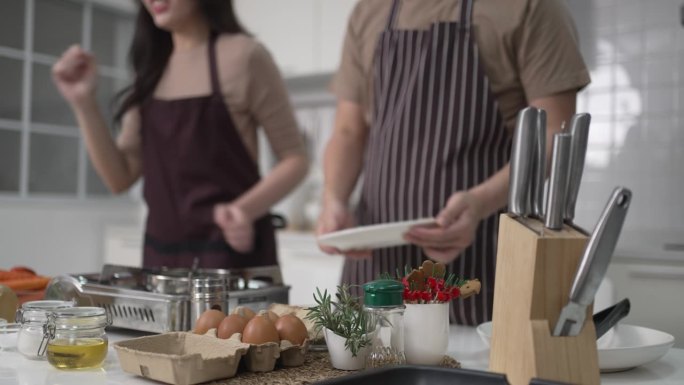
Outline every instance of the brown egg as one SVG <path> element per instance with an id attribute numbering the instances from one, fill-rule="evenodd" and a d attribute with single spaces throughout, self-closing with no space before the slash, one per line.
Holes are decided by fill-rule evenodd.
<path id="1" fill-rule="evenodd" d="M 247 319 L 247 320 L 251 320 L 256 314 L 254 311 L 249 308 L 245 306 L 238 306 L 233 310 L 232 314 L 236 314 L 241 316 Z"/>
<path id="2" fill-rule="evenodd" d="M 290 314 L 282 315 L 276 322 L 275 325 L 281 340 L 286 340 L 296 345 L 301 345 L 307 337 L 308 333 L 305 325 L 302 320 L 295 316 Z"/>
<path id="3" fill-rule="evenodd" d="M 239 315 L 235 314 L 231 314 L 223 319 L 218 327 L 217 334 L 218 338 L 225 339 L 230 338 L 233 334 L 238 333 L 242 333 L 248 321 L 247 319 Z"/>
<path id="4" fill-rule="evenodd" d="M 251 319 L 244 328 L 242 342 L 253 344 L 262 344 L 270 342 L 280 343 L 278 332 L 275 327 L 266 314 L 262 314 Z"/>
<path id="5" fill-rule="evenodd" d="M 210 329 L 214 328 L 218 328 L 221 322 L 226 316 L 224 312 L 214 309 L 210 309 L 201 314 L 197 320 L 195 326 L 194 333 L 199 334 L 204 334 Z"/>
<path id="6" fill-rule="evenodd" d="M 261 314 L 263 313 L 266 314 L 268 318 L 271 322 L 275 324 L 279 318 L 279 316 L 275 313 L 276 312 L 263 310 L 258 313 Z"/>

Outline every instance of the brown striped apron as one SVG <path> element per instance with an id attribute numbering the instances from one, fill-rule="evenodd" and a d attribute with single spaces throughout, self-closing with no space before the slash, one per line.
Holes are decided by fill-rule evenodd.
<path id="1" fill-rule="evenodd" d="M 451 194 L 469 189 L 483 182 L 506 165 L 509 161 L 511 136 L 506 129 L 479 57 L 472 29 L 472 0 L 461 0 L 458 22 L 439 22 L 424 30 L 398 30 L 395 25 L 401 2 L 394 0 L 385 30 L 381 34 L 375 49 L 373 82 L 374 92 L 372 122 L 364 166 L 364 182 L 357 215 L 360 223 L 366 225 L 437 216 Z M 483 282 L 480 295 L 454 301 L 450 310 L 451 322 L 474 325 L 491 319 L 492 310 L 498 215 L 493 215 L 480 222 L 473 243 L 455 261 L 448 265 L 448 271 L 464 278 L 478 278 Z M 346 259 L 342 281 L 361 285 L 376 278 L 379 273 L 401 271 L 407 265 L 417 267 L 427 258 L 421 248 L 410 245 L 373 250 L 372 258 L 361 260 Z"/>
<path id="2" fill-rule="evenodd" d="M 214 204 L 233 201 L 258 182 L 260 178 L 257 165 L 245 147 L 221 94 L 215 51 L 216 36 L 212 34 L 208 47 L 211 95 L 168 100 L 149 98 L 141 107 L 141 125 L 144 185 L 144 197 L 148 206 L 143 261 L 144 267 L 190 267 L 196 257 L 201 268 L 237 268 L 277 264 L 275 236 L 270 214 L 254 222 L 255 247 L 253 252 L 246 254 L 236 252 L 225 241 L 222 232 L 213 219 Z"/>

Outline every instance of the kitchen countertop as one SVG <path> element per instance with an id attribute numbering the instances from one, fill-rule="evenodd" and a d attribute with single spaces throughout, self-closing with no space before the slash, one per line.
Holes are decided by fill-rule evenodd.
<path id="1" fill-rule="evenodd" d="M 142 335 L 141 333 L 122 330 L 108 331 L 110 343 L 108 356 L 102 368 L 97 370 L 65 371 L 54 369 L 48 362 L 28 360 L 16 351 L 0 351 L 0 385 L 67 385 L 128 385 L 159 384 L 159 383 L 125 373 L 121 370 L 116 353 L 111 345 L 115 342 Z M 684 349 L 673 348 L 660 360 L 644 366 L 620 373 L 601 374 L 601 384 L 610 384 L 671 385 L 684 383 Z M 461 362 L 463 368 L 474 369 L 487 369 L 489 350 L 476 332 L 475 328 L 451 325 L 449 341 L 449 354 Z"/>

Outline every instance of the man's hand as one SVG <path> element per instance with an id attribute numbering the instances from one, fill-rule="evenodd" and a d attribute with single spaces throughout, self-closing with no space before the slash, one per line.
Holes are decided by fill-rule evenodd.
<path id="1" fill-rule="evenodd" d="M 228 203 L 223 204 L 218 204 L 214 206 L 214 221 L 221 229 L 227 243 L 236 251 L 242 253 L 247 253 L 252 251 L 254 247 L 254 231 L 252 221 L 239 206 Z"/>
<path id="2" fill-rule="evenodd" d="M 405 236 L 406 240 L 423 248 L 426 255 L 433 260 L 444 263 L 450 263 L 460 255 L 462 251 L 473 242 L 477 228 L 483 217 L 482 210 L 483 205 L 475 194 L 467 191 L 462 191 L 453 194 L 449 199 L 446 205 L 436 217 L 437 226 L 417 226 L 408 231 Z"/>
<path id="3" fill-rule="evenodd" d="M 329 200 L 324 203 L 318 221 L 316 231 L 317 237 L 327 233 L 341 230 L 355 226 L 354 216 L 345 204 L 335 201 Z M 353 258 L 366 258 L 371 256 L 371 250 L 355 250 L 341 251 L 333 247 L 326 246 L 319 244 L 320 249 L 326 253 L 331 254 L 343 254 L 348 257 Z"/>

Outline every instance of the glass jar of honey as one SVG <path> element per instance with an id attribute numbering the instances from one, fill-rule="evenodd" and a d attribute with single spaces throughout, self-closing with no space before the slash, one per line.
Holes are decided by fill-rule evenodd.
<path id="1" fill-rule="evenodd" d="M 108 340 L 104 328 L 112 323 L 104 309 L 99 307 L 74 307 L 74 308 L 56 310 L 50 314 L 44 328 L 44 335 L 39 354 L 46 354 L 49 363 L 59 369 L 81 369 L 99 367 L 106 358 L 108 347 Z"/>

